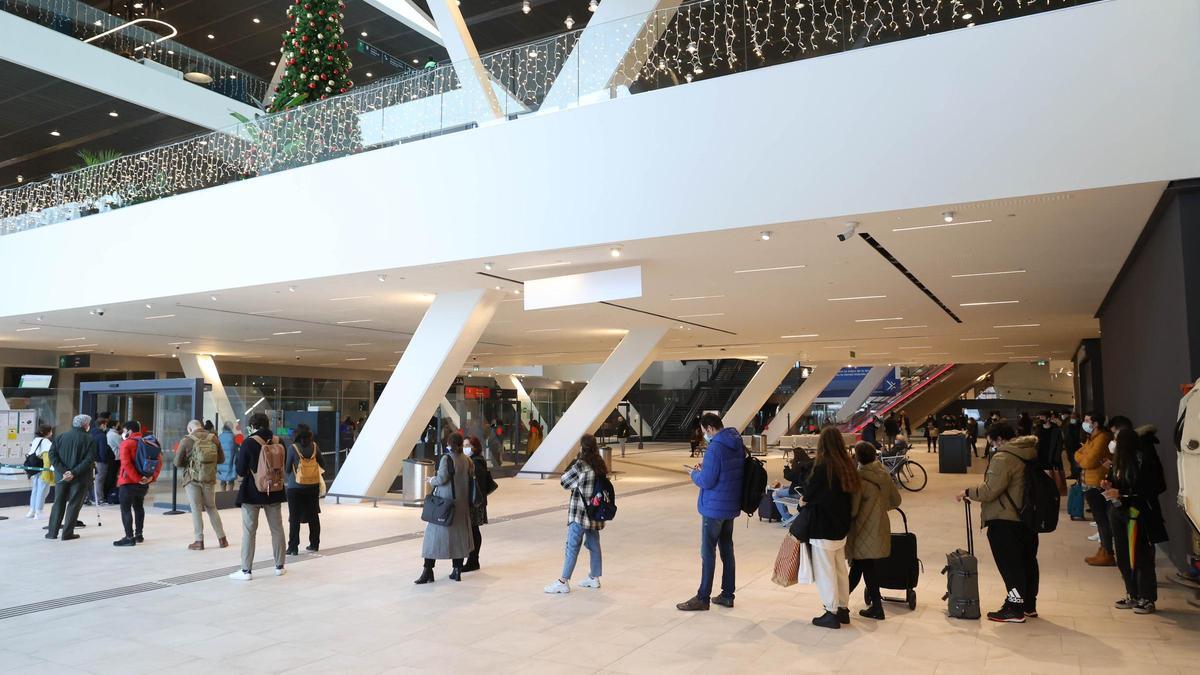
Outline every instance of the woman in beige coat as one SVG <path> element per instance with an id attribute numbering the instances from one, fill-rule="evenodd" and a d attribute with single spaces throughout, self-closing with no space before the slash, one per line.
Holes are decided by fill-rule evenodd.
<path id="1" fill-rule="evenodd" d="M 859 611 L 860 616 L 881 620 L 885 618 L 882 606 L 882 598 L 876 578 L 875 561 L 887 558 L 891 552 L 891 527 L 888 511 L 897 508 L 901 502 L 901 497 L 892 478 L 876 459 L 876 448 L 868 443 L 860 442 L 853 447 L 859 466 L 860 490 L 852 495 L 851 504 L 852 522 L 846 548 L 846 558 L 851 561 L 850 572 L 850 591 L 856 587 L 860 576 L 865 580 L 867 608 Z"/>

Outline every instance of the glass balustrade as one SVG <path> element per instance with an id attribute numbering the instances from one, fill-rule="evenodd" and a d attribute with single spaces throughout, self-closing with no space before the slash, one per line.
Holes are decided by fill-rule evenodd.
<path id="1" fill-rule="evenodd" d="M 978 25 L 1033 13 L 1090 3 L 1098 0 L 839 0 L 698 0 L 677 6 L 602 23 L 481 56 L 479 63 L 453 63 L 380 81 L 348 93 L 121 158 L 0 191 L 0 236 L 170 196 L 274 173 L 330 159 L 539 114 L 782 63 Z M 0 1 L 0 7 L 41 4 L 80 5 L 66 0 Z"/>

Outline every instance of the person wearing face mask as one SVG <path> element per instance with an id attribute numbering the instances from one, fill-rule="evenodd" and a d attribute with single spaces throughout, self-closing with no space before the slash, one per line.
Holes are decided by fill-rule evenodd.
<path id="1" fill-rule="evenodd" d="M 449 524 L 426 523 L 422 547 L 424 562 L 422 574 L 414 583 L 426 584 L 434 581 L 433 570 L 437 559 L 452 559 L 453 570 L 449 577 L 453 581 L 461 581 L 463 561 L 470 553 L 474 545 L 472 540 L 470 504 L 470 486 L 473 481 L 474 463 L 464 453 L 464 441 L 461 432 L 450 435 L 446 453 L 440 458 L 437 474 L 429 478 L 429 483 L 434 486 L 434 494 L 451 500 L 456 504 Z"/>
<path id="2" fill-rule="evenodd" d="M 1096 553 L 1085 558 L 1087 565 L 1107 567 L 1117 565 L 1113 552 L 1113 540 L 1108 515 L 1108 502 L 1102 495 L 1101 485 L 1107 476 L 1111 460 L 1109 445 L 1113 439 L 1104 426 L 1102 418 L 1093 413 L 1086 414 L 1080 428 L 1082 432 L 1087 438 L 1074 456 L 1081 470 L 1085 501 L 1088 505 L 1095 521 L 1099 538 L 1099 547 Z"/>
<path id="3" fill-rule="evenodd" d="M 1073 479 L 1079 480 L 1081 475 L 1081 469 L 1075 457 L 1076 452 L 1082 445 L 1082 436 L 1079 415 L 1072 411 L 1062 425 L 1063 447 L 1070 463 L 1071 475 Z"/>
<path id="4" fill-rule="evenodd" d="M 488 522 L 487 508 L 489 495 L 498 487 L 492 476 L 482 452 L 475 450 L 484 448 L 478 436 L 472 436 L 463 443 L 463 454 L 470 459 L 474 467 L 474 481 L 471 486 L 471 530 L 474 546 L 463 568 L 464 573 L 480 570 L 479 554 L 482 543 L 482 537 L 480 527 Z"/>
<path id="5" fill-rule="evenodd" d="M 1112 469 L 1108 478 L 1102 484 L 1105 499 L 1110 503 L 1109 515 L 1112 527 L 1117 563 L 1125 583 L 1126 595 L 1115 603 L 1116 609 L 1132 609 L 1137 614 L 1154 614 L 1157 597 L 1157 583 L 1155 569 L 1155 545 L 1167 541 L 1168 536 L 1158 498 L 1166 489 L 1164 471 L 1155 446 L 1157 442 L 1153 426 L 1142 427 L 1135 431 L 1127 425 L 1116 428 Z"/>

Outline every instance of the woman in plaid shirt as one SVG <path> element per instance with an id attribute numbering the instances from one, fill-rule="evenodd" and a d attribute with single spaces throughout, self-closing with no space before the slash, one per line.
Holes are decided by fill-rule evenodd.
<path id="1" fill-rule="evenodd" d="M 568 525 L 565 558 L 562 576 L 544 589 L 547 594 L 570 593 L 569 581 L 574 570 L 581 545 L 586 546 L 590 554 L 590 566 L 589 577 L 578 584 L 582 588 L 600 588 L 600 577 L 602 573 L 602 561 L 599 532 L 604 526 L 604 522 L 593 521 L 587 516 L 585 499 L 594 493 L 596 476 L 607 476 L 608 470 L 600 454 L 594 436 L 587 434 L 580 438 L 580 454 L 559 480 L 563 488 L 570 491 L 568 506 Z"/>

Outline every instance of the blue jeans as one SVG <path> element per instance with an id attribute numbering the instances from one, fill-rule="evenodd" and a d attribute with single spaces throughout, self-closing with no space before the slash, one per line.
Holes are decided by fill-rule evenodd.
<path id="1" fill-rule="evenodd" d="M 732 534 L 734 525 L 734 519 L 722 519 L 702 517 L 701 540 L 701 554 L 702 566 L 701 581 L 697 594 L 698 599 L 706 602 L 710 600 L 716 563 L 715 554 L 719 550 L 723 569 L 721 583 L 722 595 L 733 600 L 735 587 L 735 564 Z"/>
<path id="2" fill-rule="evenodd" d="M 562 579 L 569 580 L 573 573 L 581 546 L 586 546 L 590 554 L 590 566 L 589 577 L 598 578 L 602 575 L 602 558 L 599 531 L 585 528 L 577 522 L 571 522 L 568 526 L 566 543 L 565 558 Z"/>
<path id="3" fill-rule="evenodd" d="M 773 497 L 774 503 L 779 511 L 783 520 L 785 521 L 792 517 L 789 508 L 789 504 L 779 500 L 787 498 L 795 499 L 796 495 L 792 492 L 790 487 L 783 487 L 776 489 L 773 493 Z"/>

